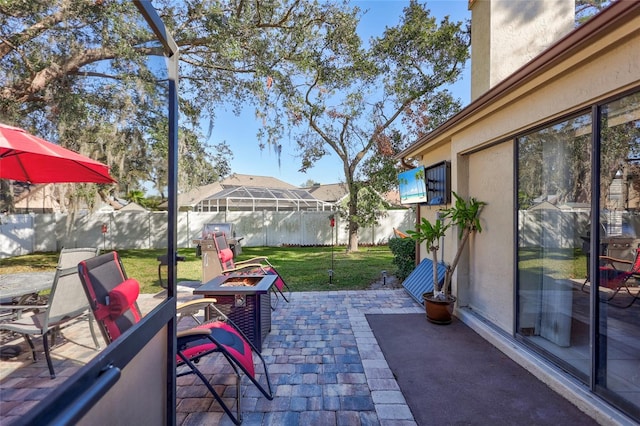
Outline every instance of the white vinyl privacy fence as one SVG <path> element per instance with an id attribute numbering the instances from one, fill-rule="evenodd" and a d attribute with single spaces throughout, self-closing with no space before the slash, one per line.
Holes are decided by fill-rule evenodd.
<path id="1" fill-rule="evenodd" d="M 63 214 L 29 214 L 0 216 L 0 258 L 39 252 L 59 251 L 63 247 L 98 247 L 105 250 L 163 248 L 167 246 L 167 212 L 110 212 L 78 216 Z M 232 223 L 235 236 L 241 239 L 240 246 L 324 245 L 347 244 L 348 238 L 345 221 L 336 217 L 336 227 L 330 228 L 329 212 L 285 212 L 264 211 L 260 212 L 224 212 L 216 213 L 182 212 L 178 213 L 178 244 L 179 248 L 194 247 L 193 239 L 200 239 L 205 223 Z M 415 222 L 415 212 L 410 210 L 390 210 L 378 225 L 361 229 L 359 233 L 359 242 L 364 245 L 386 244 L 393 233 L 394 228 L 401 230 L 413 229 Z"/>

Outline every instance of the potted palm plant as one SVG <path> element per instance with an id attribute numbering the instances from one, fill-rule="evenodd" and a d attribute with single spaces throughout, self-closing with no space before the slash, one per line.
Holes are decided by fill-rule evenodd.
<path id="1" fill-rule="evenodd" d="M 440 211 L 433 223 L 423 217 L 415 230 L 407 230 L 406 233 L 419 244 L 426 242 L 427 248 L 431 252 L 433 261 L 433 292 L 424 293 L 423 297 L 427 318 L 432 322 L 440 324 L 447 324 L 451 322 L 451 314 L 456 298 L 450 294 L 451 280 L 465 246 L 471 234 L 482 230 L 479 218 L 482 207 L 487 204 L 472 197 L 467 200 L 452 192 L 455 198 L 455 203 L 449 208 Z M 458 227 L 458 247 L 453 261 L 449 264 L 445 264 L 445 274 L 441 287 L 438 278 L 438 262 L 439 242 L 451 227 Z"/>

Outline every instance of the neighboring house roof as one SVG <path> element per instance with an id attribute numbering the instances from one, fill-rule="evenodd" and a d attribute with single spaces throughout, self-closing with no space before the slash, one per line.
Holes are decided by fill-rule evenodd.
<path id="1" fill-rule="evenodd" d="M 216 193 L 221 191 L 223 188 L 220 182 L 214 183 L 195 188 L 185 193 L 178 195 L 178 207 L 193 207 L 203 200 Z M 160 206 L 168 204 L 165 200 Z"/>
<path id="2" fill-rule="evenodd" d="M 61 212 L 67 212 L 69 208 L 68 193 L 69 189 L 68 184 L 55 184 L 51 183 L 47 184 L 30 185 L 27 187 L 15 181 L 13 186 L 15 196 L 13 205 L 16 212 L 24 211 L 44 213 Z M 98 194 L 95 194 L 93 211 L 102 209 L 107 205 Z M 89 209 L 84 199 L 78 199 L 79 205 L 75 208 L 79 211 L 88 211 Z M 109 207 L 111 211 L 120 209 L 123 205 L 115 200 L 111 200 Z"/>
<path id="3" fill-rule="evenodd" d="M 266 176 L 262 176 L 239 174 L 233 174 L 222 181 L 195 188 L 185 193 L 178 195 L 178 207 L 194 207 L 203 200 L 210 199 L 215 195 L 225 190 L 232 188 L 245 187 L 260 188 L 283 189 L 300 189 L 295 186 L 275 178 Z M 162 205 L 166 205 L 165 201 Z"/>
<path id="4" fill-rule="evenodd" d="M 346 184 L 342 183 L 338 183 L 334 184 L 328 184 L 324 185 L 318 184 L 311 187 L 305 189 L 316 198 L 323 201 L 333 203 L 339 202 L 347 196 L 349 192 Z"/>
<path id="5" fill-rule="evenodd" d="M 129 202 L 129 203 L 122 207 L 119 211 L 132 211 L 145 212 L 148 210 L 147 209 L 140 205 L 134 202 Z"/>
<path id="6" fill-rule="evenodd" d="M 290 189 L 295 189 L 299 187 L 285 182 L 273 177 L 238 174 L 235 173 L 220 182 L 224 188 L 231 186 L 237 186 L 258 187 L 267 188 Z"/>
<path id="7" fill-rule="evenodd" d="M 395 207 L 399 207 L 408 208 L 408 206 L 404 205 L 401 204 L 400 199 L 400 195 L 398 190 L 393 190 L 387 192 L 383 195 L 385 200 L 391 205 Z"/>
<path id="8" fill-rule="evenodd" d="M 578 211 L 580 210 L 587 211 L 591 209 L 591 205 L 589 203 L 571 202 L 567 202 L 557 206 L 562 210 L 567 210 Z"/>
<path id="9" fill-rule="evenodd" d="M 338 183 L 334 184 L 325 184 L 327 185 L 317 184 L 305 189 L 316 198 L 325 202 L 337 204 L 346 198 L 349 193 L 347 185 L 344 183 Z M 382 194 L 383 199 L 392 206 L 397 207 L 402 207 L 406 208 L 407 206 L 401 205 L 399 193 L 397 190 L 393 190 Z"/>
<path id="10" fill-rule="evenodd" d="M 548 201 L 543 201 L 529 208 L 528 210 L 532 211 L 541 210 L 555 210 L 559 211 L 561 209 L 560 208 Z"/>
<path id="11" fill-rule="evenodd" d="M 533 200 L 534 203 L 540 203 L 544 201 L 546 201 L 552 204 L 557 204 L 560 197 L 558 194 L 545 194 L 538 197 Z"/>

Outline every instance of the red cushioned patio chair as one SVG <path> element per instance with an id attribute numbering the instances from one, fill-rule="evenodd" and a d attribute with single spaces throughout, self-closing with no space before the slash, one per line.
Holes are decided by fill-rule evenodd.
<path id="1" fill-rule="evenodd" d="M 640 296 L 640 292 L 633 293 L 629 287 L 628 282 L 630 278 L 640 279 L 640 248 L 637 248 L 634 260 L 622 259 L 615 258 L 608 256 L 599 256 L 600 264 L 599 268 L 600 282 L 600 287 L 606 288 L 613 291 L 609 294 L 603 296 L 603 300 L 610 303 L 617 294 L 623 289 L 632 298 L 629 302 L 623 305 L 612 303 L 612 305 L 624 308 L 630 307 Z M 586 280 L 581 289 L 585 292 L 585 287 L 589 280 Z M 621 269 L 620 265 L 628 265 L 628 269 Z"/>
<path id="2" fill-rule="evenodd" d="M 282 277 L 269 261 L 267 257 L 262 256 L 256 257 L 240 262 L 234 262 L 233 257 L 233 250 L 228 246 L 225 233 L 221 231 L 216 231 L 213 238 L 221 265 L 223 274 L 237 273 L 260 274 L 273 274 L 278 276 L 271 289 L 276 298 L 276 303 L 271 305 L 272 310 L 276 309 L 280 295 L 288 304 L 291 294 L 291 290 Z M 287 292 L 287 297 L 283 291 L 285 288 Z"/>
<path id="3" fill-rule="evenodd" d="M 179 331 L 177 337 L 177 355 L 178 377 L 188 374 L 196 374 L 236 425 L 242 423 L 241 401 L 241 370 L 268 400 L 273 400 L 273 395 L 266 362 L 255 347 L 236 325 L 214 306 L 215 299 L 197 299 L 178 307 L 178 320 L 183 316 L 192 316 L 196 310 L 209 309 L 217 320 L 200 324 L 187 330 Z M 122 264 L 116 252 L 112 252 L 81 262 L 78 266 L 80 276 L 96 319 L 106 341 L 110 343 L 141 320 L 141 314 L 136 301 L 139 294 L 139 284 L 135 279 L 127 278 Z M 203 357 L 213 353 L 221 353 L 231 366 L 236 376 L 236 413 L 234 413 L 195 364 Z M 256 373 L 254 362 L 254 355 L 258 358 L 264 373 L 266 386 L 262 386 Z"/>

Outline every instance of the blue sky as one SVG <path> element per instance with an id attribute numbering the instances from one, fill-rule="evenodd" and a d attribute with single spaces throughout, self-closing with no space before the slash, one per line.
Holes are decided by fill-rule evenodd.
<path id="1" fill-rule="evenodd" d="M 231 163 L 232 173 L 266 176 L 271 176 L 299 187 L 310 179 L 321 184 L 329 184 L 345 181 L 341 161 L 334 155 L 327 155 L 305 173 L 298 172 L 300 161 L 296 156 L 296 148 L 293 142 L 283 141 L 282 146 L 281 167 L 278 168 L 277 157 L 268 147 L 261 151 L 256 136 L 260 123 L 254 116 L 253 108 L 249 107 L 239 116 L 220 110 L 209 142 L 215 144 L 226 141 L 235 155 Z M 381 35 L 385 27 L 397 24 L 402 12 L 408 1 L 398 0 L 352 0 L 353 4 L 368 12 L 362 18 L 359 30 L 363 39 Z M 471 12 L 467 8 L 468 0 L 441 0 L 425 2 L 432 15 L 439 19 L 448 15 L 454 20 L 470 19 Z M 463 105 L 468 105 L 470 96 L 470 75 L 467 68 L 462 79 L 451 89 L 455 96 L 462 100 Z"/>

